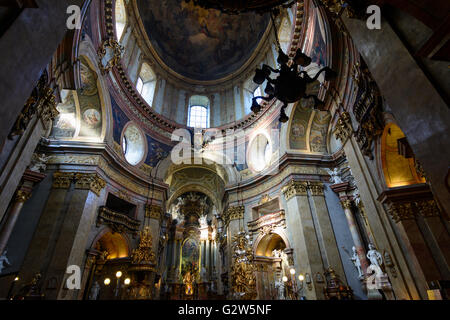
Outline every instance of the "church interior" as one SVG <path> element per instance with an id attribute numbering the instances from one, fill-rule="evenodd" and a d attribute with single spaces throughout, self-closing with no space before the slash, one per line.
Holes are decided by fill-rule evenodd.
<path id="1" fill-rule="evenodd" d="M 446 300 L 450 298 L 450 151 L 449 2 L 444 0 L 290 0 L 215 1 L 210 0 L 0 0 L 0 246 L 0 300 Z"/>

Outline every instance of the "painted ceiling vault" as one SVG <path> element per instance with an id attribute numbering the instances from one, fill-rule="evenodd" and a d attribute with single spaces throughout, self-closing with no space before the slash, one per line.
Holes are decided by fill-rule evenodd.
<path id="1" fill-rule="evenodd" d="M 167 66 L 184 77 L 196 80 L 204 81 L 221 79 L 236 71 L 245 64 L 257 47 L 269 23 L 269 17 L 255 14 L 247 14 L 236 16 L 223 14 L 216 10 L 206 10 L 193 5 L 192 2 L 187 3 L 182 0 L 165 0 L 157 1 L 138 1 L 139 11 L 142 21 L 151 43 L 159 56 Z"/>

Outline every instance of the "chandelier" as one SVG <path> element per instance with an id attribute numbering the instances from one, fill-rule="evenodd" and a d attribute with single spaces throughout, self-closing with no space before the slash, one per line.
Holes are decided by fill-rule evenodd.
<path id="1" fill-rule="evenodd" d="M 286 108 L 289 103 L 294 103 L 302 99 L 314 99 L 314 104 L 313 108 L 321 110 L 324 106 L 324 102 L 318 99 L 317 95 L 309 94 L 306 93 L 307 85 L 317 80 L 321 73 L 325 73 L 325 81 L 329 81 L 336 77 L 336 73 L 328 67 L 322 68 L 312 79 L 307 72 L 300 69 L 300 67 L 306 67 L 311 64 L 312 59 L 304 54 L 301 49 L 297 49 L 295 56 L 292 60 L 283 51 L 280 45 L 273 12 L 271 17 L 274 28 L 275 37 L 279 55 L 276 62 L 279 64 L 279 69 L 275 69 L 263 63 L 262 69 L 257 68 L 253 80 L 256 84 L 261 85 L 266 81 L 268 82 L 264 91 L 268 96 L 257 96 L 252 99 L 252 104 L 251 109 L 254 113 L 258 113 L 262 109 L 258 102 L 259 99 L 270 101 L 275 98 L 283 103 L 281 108 L 279 121 L 283 123 L 289 121 L 285 111 Z M 275 79 L 271 78 L 272 73 L 279 74 Z"/>
<path id="2" fill-rule="evenodd" d="M 251 12 L 264 13 L 269 11 L 277 7 L 281 6 L 286 8 L 291 6 L 296 2 L 292 0 L 249 0 L 245 1 L 239 0 L 183 0 L 186 2 L 190 2 L 192 1 L 194 5 L 197 5 L 206 9 L 215 9 L 227 14 L 238 14 L 247 12 Z"/>

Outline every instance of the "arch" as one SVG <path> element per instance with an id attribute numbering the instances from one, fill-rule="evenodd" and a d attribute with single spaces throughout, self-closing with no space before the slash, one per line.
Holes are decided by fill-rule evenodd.
<path id="1" fill-rule="evenodd" d="M 126 235 L 119 233 L 114 233 L 109 227 L 104 227 L 97 235 L 92 242 L 91 249 L 95 249 L 106 250 L 109 254 L 106 260 L 110 260 L 120 258 L 124 258 L 129 256 L 131 252 L 130 248 L 130 239 Z"/>
<path id="2" fill-rule="evenodd" d="M 275 230 L 268 234 L 259 234 L 255 241 L 254 248 L 253 248 L 255 256 L 260 256 L 271 257 L 273 249 L 279 249 L 283 250 L 286 249 L 290 249 L 290 245 L 286 235 L 283 231 L 279 230 Z M 281 245 L 281 248 L 277 247 Z"/>
<path id="3" fill-rule="evenodd" d="M 421 178 L 416 172 L 414 158 L 406 158 L 398 153 L 398 148 L 397 144 L 399 139 L 405 138 L 405 135 L 397 124 L 390 122 L 385 128 L 381 137 L 381 159 L 382 169 L 386 185 L 389 188 L 404 186 L 414 184 L 425 183 L 425 179 Z"/>

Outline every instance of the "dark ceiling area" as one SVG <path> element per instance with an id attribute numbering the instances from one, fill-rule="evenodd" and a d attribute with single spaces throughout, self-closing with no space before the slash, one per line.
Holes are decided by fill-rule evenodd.
<path id="1" fill-rule="evenodd" d="M 207 10 L 181 0 L 163 0 L 161 1 L 138 1 L 140 15 L 151 43 L 162 60 L 174 71 L 185 77 L 196 80 L 204 81 L 220 79 L 236 71 L 245 64 L 257 47 L 269 23 L 269 16 L 247 13 L 239 16 L 223 14 L 216 10 Z"/>

